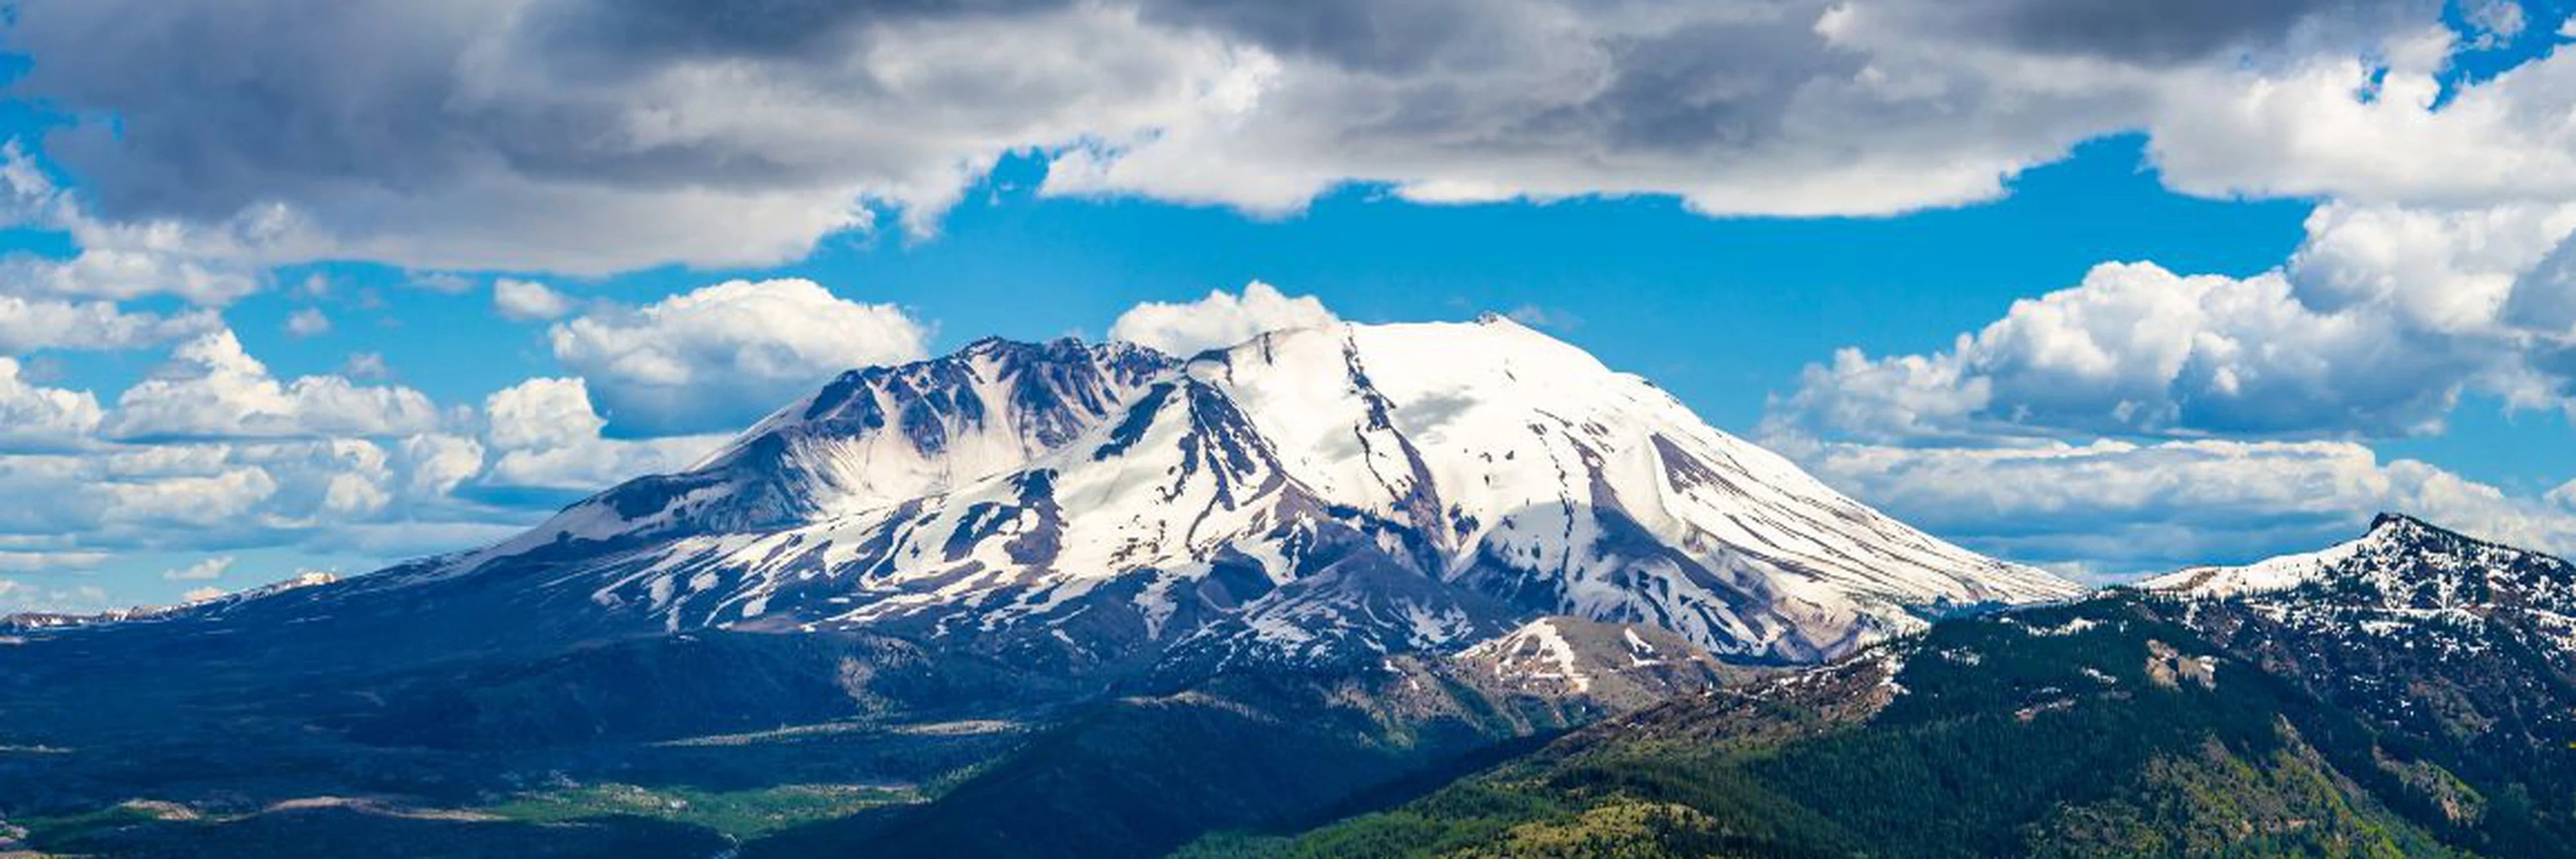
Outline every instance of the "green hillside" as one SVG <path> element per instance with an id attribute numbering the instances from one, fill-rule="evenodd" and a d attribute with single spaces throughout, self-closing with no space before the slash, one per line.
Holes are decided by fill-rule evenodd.
<path id="1" fill-rule="evenodd" d="M 2116 594 L 2080 606 L 1951 623 L 1827 670 L 1686 700 L 1606 724 L 1402 806 L 1288 836 L 1240 833 L 1203 839 L 1180 852 L 1183 857 L 1721 857 L 2248 856 L 2384 857 L 2565 855 L 2568 798 L 2546 773 L 2567 772 L 2567 747 L 2521 748 L 2529 760 L 2496 761 L 2501 749 L 2436 728 L 2421 736 L 2327 702 L 2344 678 L 2269 671 L 2171 619 L 2184 607 Z M 2423 676 L 2366 678 L 2432 691 L 2480 681 L 2477 672 L 2387 661 L 2381 667 Z M 2489 675 L 2554 671 L 2503 646 L 2469 654 Z M 2244 631 L 2260 620 L 2228 619 L 2245 653 L 2280 649 L 2283 641 Z M 2481 704 L 2502 710 L 2568 706 L 2548 694 Z M 2199 605 L 2196 625 L 2237 609 Z M 2310 640 L 2302 647 L 2329 652 L 2335 643 Z"/>

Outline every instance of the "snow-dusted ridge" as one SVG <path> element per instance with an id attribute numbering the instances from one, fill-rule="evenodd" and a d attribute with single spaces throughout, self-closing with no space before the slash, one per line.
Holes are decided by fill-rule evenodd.
<path id="1" fill-rule="evenodd" d="M 2566 733 L 2565 678 L 2576 666 L 2576 566 L 2552 556 L 2479 540 L 2402 515 L 2381 515 L 2363 537 L 2328 548 L 2238 567 L 2195 568 L 2142 583 L 2142 589 L 2170 616 L 2276 674 L 2294 677 L 2329 701 L 2399 730 L 2430 730 L 2479 742 L 2555 747 Z"/>
<path id="2" fill-rule="evenodd" d="M 2406 516 L 2383 513 L 2364 536 L 2317 552 L 2288 555 L 2244 566 L 2192 568 L 2139 583 L 2139 590 L 2191 599 L 2240 601 L 2273 621 L 2312 632 L 2405 637 L 2415 646 L 2469 650 L 2484 647 L 2495 618 L 2565 653 L 2576 654 L 2576 566 L 2558 558 L 2475 539 Z"/>
<path id="3" fill-rule="evenodd" d="M 2143 590 L 2174 593 L 2202 597 L 2220 597 L 2281 592 L 2322 580 L 2338 566 L 2347 562 L 2369 545 L 2371 538 L 2366 536 L 2314 551 L 2282 555 L 2239 566 L 2205 566 L 2193 567 L 2140 581 L 2136 586 Z"/>
<path id="4" fill-rule="evenodd" d="M 20 630 L 98 626 L 185 617 L 211 617 L 255 601 L 299 590 L 332 585 L 343 580 L 336 572 L 304 571 L 287 578 L 228 593 L 224 593 L 175 605 L 140 605 L 94 613 L 28 612 L 0 615 L 0 630 Z"/>
<path id="5" fill-rule="evenodd" d="M 2426 607 L 2460 607 L 2484 604 L 2502 591 L 2536 589 L 2543 594 L 2576 595 L 2576 571 L 2557 558 L 2468 537 L 2402 514 L 2381 514 L 2363 536 L 2321 550 L 2284 555 L 2244 565 L 2192 567 L 2139 582 L 2135 587 L 2144 591 L 2207 598 L 2254 597 L 2283 594 L 2310 588 L 2331 588 L 2401 604 L 2421 603 Z"/>
<path id="6" fill-rule="evenodd" d="M 943 359 L 852 372 L 765 420 L 691 472 L 636 480 L 572 507 L 526 536 L 408 576 L 429 581 L 546 565 L 541 585 L 665 628 L 866 629 L 1069 666 L 1269 659 L 1330 660 L 1399 651 L 1460 649 L 1551 614 L 1668 629 L 1713 652 L 1754 660 L 1819 661 L 1967 607 L 2067 598 L 2081 589 L 2042 571 L 1981 557 L 1910 528 L 1836 493 L 1772 453 L 1707 426 L 1661 389 L 1529 328 L 1492 316 L 1470 323 L 1331 326 L 1276 332 L 1183 361 L 1132 346 L 982 341 Z"/>

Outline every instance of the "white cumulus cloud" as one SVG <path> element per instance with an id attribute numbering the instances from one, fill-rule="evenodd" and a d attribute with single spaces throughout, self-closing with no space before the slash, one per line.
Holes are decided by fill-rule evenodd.
<path id="1" fill-rule="evenodd" d="M 153 375 L 123 392 L 104 426 L 108 435 L 119 438 L 196 437 L 400 436 L 436 429 L 443 415 L 426 396 L 409 388 L 358 385 L 341 376 L 303 376 L 286 382 L 273 377 L 264 364 L 247 354 L 231 330 L 219 330 L 185 342 L 173 350 L 170 360 Z"/>
<path id="2" fill-rule="evenodd" d="M 608 423 L 596 413 L 582 378 L 536 378 L 494 394 L 486 400 L 487 429 L 485 438 L 496 455 L 485 481 L 496 486 L 560 490 L 598 490 L 640 475 L 679 471 L 724 444 L 730 436 L 715 434 L 633 440 L 601 438 L 600 432 Z"/>
<path id="3" fill-rule="evenodd" d="M 228 571 L 236 559 L 230 556 L 219 556 L 207 558 L 189 565 L 164 571 L 161 575 L 165 581 L 208 581 L 220 578 Z"/>
<path id="4" fill-rule="evenodd" d="M 680 471 L 722 446 L 730 437 L 718 435 L 697 435 L 635 440 L 601 439 L 569 446 L 501 450 L 491 464 L 486 482 L 495 486 L 585 493 L 600 490 L 639 476 Z"/>
<path id="5" fill-rule="evenodd" d="M 2181 190 L 2213 196 L 2327 196 L 2353 203 L 2447 206 L 2576 200 L 2576 130 L 2562 120 L 2576 105 L 2576 56 L 2560 49 L 2486 80 L 2464 81 L 2447 89 L 2441 78 L 2458 45 L 2455 35 L 2430 21 L 2391 35 L 2376 51 L 2345 55 L 2321 54 L 2282 68 L 2210 68 L 2170 77 L 2151 123 L 2151 149 L 2168 182 Z"/>
<path id="6" fill-rule="evenodd" d="M 289 316 L 284 324 L 285 331 L 294 337 L 310 337 L 329 332 L 331 328 L 331 321 L 323 312 L 316 308 L 304 308 L 296 311 Z"/>
<path id="7" fill-rule="evenodd" d="M 198 312 L 167 316 L 149 313 L 127 312 L 108 301 L 71 301 L 0 294 L 0 354 L 20 354 L 47 349 L 127 349 L 164 343 L 221 327 L 220 321 L 210 313 Z"/>
<path id="8" fill-rule="evenodd" d="M 896 305 L 849 302 L 808 279 L 778 279 L 719 283 L 636 308 L 608 308 L 558 323 L 548 333 L 555 357 L 587 382 L 588 391 L 614 430 L 637 435 L 667 435 L 737 429 L 851 368 L 915 360 L 924 356 L 929 330 Z"/>
<path id="9" fill-rule="evenodd" d="M 105 589 L 93 583 L 67 586 L 42 584 L 19 580 L 0 578 L 0 615 L 24 612 L 47 612 L 90 613 L 110 608 L 110 595 Z"/>
<path id="10" fill-rule="evenodd" d="M 84 570 L 96 567 L 113 557 L 107 553 L 86 551 L 36 551 L 0 550 L 0 572 L 20 573 L 65 570 Z"/>
<path id="11" fill-rule="evenodd" d="M 2276 272 L 2245 278 L 2177 275 L 2150 263 L 2098 265 L 2077 286 L 2014 303 L 2005 316 L 1940 353 L 1873 358 L 1845 349 L 1828 364 L 1808 367 L 1796 392 L 1774 405 L 1772 420 L 1812 431 L 1871 439 L 2061 433 L 2180 435 L 2223 433 L 2263 435 L 2405 434 L 2438 426 L 2459 393 L 2488 364 L 2483 344 L 2443 337 L 2411 327 L 2377 304 L 2320 312 L 2297 299 L 2289 279 Z"/>
<path id="12" fill-rule="evenodd" d="M 1232 346 L 1269 331 L 1329 324 L 1338 318 L 1314 296 L 1287 296 L 1268 283 L 1253 280 L 1237 294 L 1215 289 L 1199 300 L 1181 303 L 1145 302 L 1127 310 L 1116 319 L 1109 330 L 1110 338 L 1147 346 L 1172 355 L 1186 357 L 1211 348 Z"/>
<path id="13" fill-rule="evenodd" d="M 495 309 L 505 318 L 522 321 L 541 321 L 558 319 L 570 314 L 574 309 L 574 303 L 566 296 L 542 283 L 512 278 L 496 279 L 492 286 Z"/>
<path id="14" fill-rule="evenodd" d="M 23 366 L 16 359 L 0 357 L 0 449 L 45 448 L 75 446 L 87 439 L 102 424 L 104 413 L 94 395 L 89 392 L 42 387 L 25 380 Z"/>

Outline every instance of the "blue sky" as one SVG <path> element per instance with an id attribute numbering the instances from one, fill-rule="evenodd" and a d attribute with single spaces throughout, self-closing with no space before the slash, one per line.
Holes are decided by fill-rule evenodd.
<path id="1" fill-rule="evenodd" d="M 0 235 L 0 490 L 24 509 L 0 518 L 0 609 L 97 609 L 255 585 L 311 568 L 351 572 L 497 537 L 610 480 L 683 463 L 751 415 L 853 364 L 936 355 L 979 337 L 1121 336 L 1173 347 L 1325 313 L 1360 322 L 1513 314 L 1670 389 L 1718 427 L 1778 448 L 1841 489 L 1973 548 L 2099 578 L 2313 547 L 2394 508 L 2545 549 L 2576 550 L 2576 454 L 2566 418 L 2576 350 L 2576 153 L 2562 121 L 2576 94 L 2562 8 L 2540 2 L 2181 4 L 2143 33 L 2107 5 L 1761 2 L 1704 20 L 1635 3 L 1577 21 L 1549 0 L 1443 0 L 1448 13 L 1319 3 L 1288 31 L 1226 3 L 1030 4 L 978 17 L 818 0 L 777 5 L 816 23 L 793 34 L 659 4 L 482 0 L 436 9 L 361 2 L 344 15 L 303 16 L 293 4 L 21 0 L 5 32 L 16 81 L 0 110 L 12 226 Z M 1210 326 L 1165 331 L 1122 316 L 1144 302 L 1194 303 Z"/>

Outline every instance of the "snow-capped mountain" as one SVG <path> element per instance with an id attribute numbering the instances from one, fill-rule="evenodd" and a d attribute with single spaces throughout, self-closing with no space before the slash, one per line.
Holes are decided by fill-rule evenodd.
<path id="1" fill-rule="evenodd" d="M 2384 514 L 2358 539 L 2325 549 L 2242 566 L 2195 568 L 2141 583 L 2153 613 L 2164 614 L 2332 708 L 2357 716 L 2381 737 L 2353 771 L 2397 774 L 2396 787 L 2439 825 L 2479 828 L 2493 813 L 2476 798 L 2523 792 L 2561 796 L 2568 749 L 2576 749 L 2576 690 L 2566 679 L 2576 675 L 2576 568 L 2555 557 L 2477 540 L 2408 517 Z M 2509 838 L 2479 848 L 2491 855 L 2543 855 L 2514 845 Z M 2566 820 L 2562 812 L 2512 812 L 2534 819 Z M 2565 847 L 2564 835 L 2533 842 Z M 2504 827 L 2530 825 L 2508 816 Z"/>
<path id="2" fill-rule="evenodd" d="M 1777 456 L 1705 425 L 1670 395 L 1569 345 L 1496 316 L 1469 323 L 1334 326 L 1278 332 L 1182 361 L 1133 346 L 982 341 L 950 357 L 852 372 L 765 420 L 696 469 L 620 485 L 504 545 L 397 573 L 397 582 L 470 578 L 543 564 L 535 586 L 668 629 L 867 630 L 1071 668 L 1359 658 L 1385 652 L 1459 649 L 1550 614 L 1666 628 L 1720 655 L 1775 662 L 1821 660 L 1966 606 L 2065 598 L 2079 589 L 2042 571 L 1983 558 L 1909 528 L 1834 492 Z"/>
<path id="3" fill-rule="evenodd" d="M 2146 592 L 2247 604 L 2273 622 L 2314 633 L 2407 638 L 2415 648 L 2472 650 L 2490 646 L 2498 635 L 2507 634 L 2576 658 L 2576 568 L 2556 557 L 2477 540 L 2407 516 L 2384 514 L 2359 538 L 2315 552 L 2286 555 L 2243 566 L 2191 568 L 2141 582 L 2138 587 Z"/>
<path id="4" fill-rule="evenodd" d="M 2476 610 L 2507 605 L 2559 612 L 2576 612 L 2576 568 L 2555 557 L 2471 538 L 2405 515 L 2383 513 L 2363 536 L 2319 551 L 2285 555 L 2242 566 L 2198 566 L 2139 582 L 2140 590 L 2206 598 L 2263 598 L 2302 594 L 2332 598 L 2313 601 L 2419 611 Z"/>

